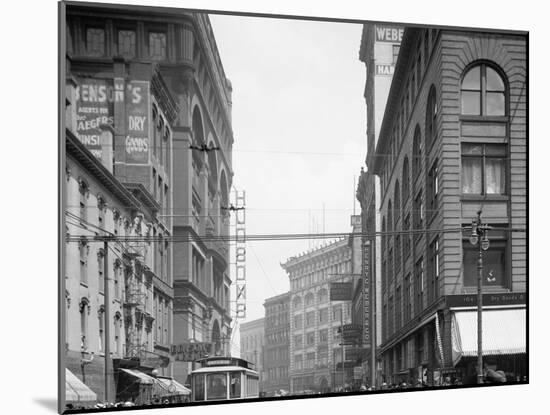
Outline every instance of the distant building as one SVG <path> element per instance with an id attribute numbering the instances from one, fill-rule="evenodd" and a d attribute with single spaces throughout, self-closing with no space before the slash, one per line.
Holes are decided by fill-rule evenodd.
<path id="1" fill-rule="evenodd" d="M 289 354 L 290 348 L 289 338 L 290 332 L 290 295 L 289 292 L 266 299 L 264 303 L 265 313 L 265 341 L 263 359 L 263 390 L 268 396 L 272 396 L 277 392 L 281 390 L 290 391 L 290 379 L 289 374 L 290 358 Z"/>
<path id="2" fill-rule="evenodd" d="M 240 357 L 250 362 L 254 363 L 256 369 L 260 375 L 260 391 L 263 391 L 264 367 L 263 368 L 265 336 L 264 324 L 265 318 L 262 318 L 240 324 Z"/>
<path id="3" fill-rule="evenodd" d="M 348 237 L 340 240 L 291 258 L 281 265 L 288 274 L 290 281 L 290 372 L 291 392 L 295 393 L 306 390 L 310 390 L 326 392 L 341 387 L 347 382 L 353 382 L 353 368 L 356 364 L 357 350 L 346 352 L 346 364 L 342 366 L 343 354 L 339 333 L 341 326 L 351 323 L 351 297 L 346 301 L 330 301 L 330 282 L 352 282 L 352 250 L 349 245 Z"/>

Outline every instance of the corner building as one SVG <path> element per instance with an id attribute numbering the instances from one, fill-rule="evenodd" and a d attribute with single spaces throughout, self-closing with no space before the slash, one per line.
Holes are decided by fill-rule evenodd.
<path id="1" fill-rule="evenodd" d="M 351 301 L 330 301 L 330 282 L 352 282 L 352 250 L 349 245 L 348 237 L 290 258 L 281 266 L 288 273 L 290 281 L 290 386 L 292 394 L 309 390 L 313 391 L 328 392 L 352 382 L 354 362 L 350 361 L 351 353 L 346 353 L 346 363 L 342 365 L 343 355 L 339 332 L 341 325 L 351 324 Z"/>
<path id="2" fill-rule="evenodd" d="M 407 28 L 404 33 L 378 141 L 375 149 L 373 171 L 380 177 L 382 342 L 379 351 L 382 361 L 382 379 L 389 383 L 406 382 L 438 385 L 447 382 L 475 383 L 477 349 L 476 296 L 478 247 L 470 244 L 471 226 L 478 210 L 482 211 L 482 220 L 493 228 L 489 232 L 489 249 L 483 252 L 483 340 L 484 364 L 490 369 L 504 371 L 508 380 L 523 380 L 527 374 L 526 355 L 526 221 L 527 169 L 526 96 L 527 92 L 526 65 L 527 40 L 525 34 L 500 32 L 496 34 L 472 31 Z"/>
<path id="3" fill-rule="evenodd" d="M 229 194 L 233 176 L 231 156 L 233 137 L 231 122 L 231 84 L 225 75 L 208 15 L 181 10 L 168 10 L 135 7 L 131 11 L 118 9 L 114 6 L 67 5 L 67 51 L 71 73 L 79 73 L 84 79 L 102 78 L 108 95 L 116 97 L 126 86 L 118 81 L 146 80 L 151 90 L 158 90 L 159 103 L 153 103 L 149 114 L 150 136 L 134 133 L 144 124 L 117 122 L 117 104 L 114 102 L 114 123 L 107 117 L 101 124 L 114 124 L 114 175 L 128 185 L 135 184 L 135 192 L 142 194 L 141 198 L 160 200 L 153 235 L 177 238 L 183 242 L 159 244 L 158 250 L 164 261 L 167 280 L 157 288 L 168 300 L 159 305 L 162 314 L 167 314 L 170 333 L 155 344 L 158 352 L 171 357 L 171 373 L 178 382 L 184 383 L 193 366 L 191 359 L 181 361 L 171 354 L 171 346 L 200 342 L 210 346 L 211 354 L 221 355 L 228 352 L 231 330 L 230 306 L 229 242 L 215 241 L 215 236 L 229 235 L 229 214 L 223 207 L 229 206 Z M 86 139 L 92 150 L 99 150 L 102 135 L 89 133 Z M 111 157 L 106 150 L 96 154 L 102 157 Z M 190 148 L 191 146 L 216 150 L 204 151 Z"/>

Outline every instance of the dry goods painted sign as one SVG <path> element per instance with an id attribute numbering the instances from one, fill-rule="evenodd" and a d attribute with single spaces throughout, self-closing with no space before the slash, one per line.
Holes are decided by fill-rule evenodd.
<path id="1" fill-rule="evenodd" d="M 149 91 L 149 82 L 143 81 L 130 81 L 125 91 L 126 109 L 126 137 L 125 142 L 126 162 L 136 164 L 147 164 L 149 161 L 149 126 L 150 114 Z"/>

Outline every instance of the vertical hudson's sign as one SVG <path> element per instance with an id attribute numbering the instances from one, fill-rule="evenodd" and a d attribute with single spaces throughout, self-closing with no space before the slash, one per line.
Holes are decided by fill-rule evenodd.
<path id="1" fill-rule="evenodd" d="M 126 136 L 125 143 L 126 159 L 127 163 L 141 164 L 145 164 L 149 162 L 149 121 L 150 117 L 149 92 L 149 82 L 145 81 L 129 81 L 126 87 L 125 96 L 126 106 Z"/>
<path id="2" fill-rule="evenodd" d="M 79 84 L 76 89 L 76 132 L 79 139 L 92 153 L 95 157 L 102 158 L 101 128 L 104 126 L 113 126 L 114 122 L 113 111 L 115 101 L 123 101 L 123 94 L 114 91 L 112 80 L 102 79 L 83 78 L 79 80 Z"/>
<path id="3" fill-rule="evenodd" d="M 364 243 L 363 246 L 363 262 L 362 260 L 363 267 L 362 271 L 363 275 L 363 306 L 364 310 L 363 317 L 364 324 L 363 331 L 363 347 L 370 347 L 370 341 L 371 337 L 370 328 L 370 306 L 371 308 L 370 296 L 370 244 Z"/>

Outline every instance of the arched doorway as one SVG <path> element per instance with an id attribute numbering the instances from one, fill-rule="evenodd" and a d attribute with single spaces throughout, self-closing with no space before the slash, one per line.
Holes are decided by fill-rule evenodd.
<path id="1" fill-rule="evenodd" d="M 327 378 L 323 376 L 323 377 L 320 378 L 319 389 L 320 392 L 322 393 L 326 393 L 330 392 L 330 389 L 329 384 Z"/>

